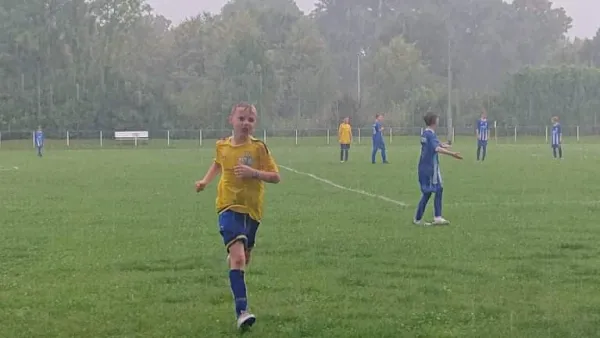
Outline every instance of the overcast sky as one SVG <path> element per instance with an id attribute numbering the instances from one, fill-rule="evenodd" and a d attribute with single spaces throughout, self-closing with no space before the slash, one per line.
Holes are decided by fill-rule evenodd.
<path id="1" fill-rule="evenodd" d="M 569 33 L 571 36 L 588 37 L 593 37 L 600 26 L 600 16 L 594 17 L 594 13 L 600 13 L 600 1 L 596 0 L 553 0 L 555 6 L 561 6 L 565 8 L 567 12 L 574 20 L 574 26 Z M 228 0 L 147 0 L 148 3 L 159 13 L 167 17 L 175 23 L 179 23 L 188 16 L 193 16 L 203 11 L 217 13 Z M 300 9 L 306 13 L 312 11 L 315 0 L 296 0 Z"/>

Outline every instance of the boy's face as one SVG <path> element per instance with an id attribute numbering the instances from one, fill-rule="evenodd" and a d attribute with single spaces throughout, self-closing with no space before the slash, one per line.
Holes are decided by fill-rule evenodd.
<path id="1" fill-rule="evenodd" d="M 434 129 L 437 127 L 439 121 L 439 117 L 436 117 L 433 122 L 429 127 L 429 128 Z"/>
<path id="2" fill-rule="evenodd" d="M 251 108 L 243 108 L 241 107 L 236 109 L 230 118 L 230 122 L 233 127 L 235 135 L 248 136 L 253 134 L 255 125 L 257 118 L 255 109 Z"/>
<path id="3" fill-rule="evenodd" d="M 481 117 L 482 120 L 486 120 L 487 119 L 487 115 L 486 114 L 482 114 Z"/>
<path id="4" fill-rule="evenodd" d="M 343 122 L 347 124 L 349 123 L 349 118 L 344 118 Z"/>
<path id="5" fill-rule="evenodd" d="M 377 117 L 377 121 L 382 122 L 384 120 L 384 116 L 382 115 L 380 115 Z"/>

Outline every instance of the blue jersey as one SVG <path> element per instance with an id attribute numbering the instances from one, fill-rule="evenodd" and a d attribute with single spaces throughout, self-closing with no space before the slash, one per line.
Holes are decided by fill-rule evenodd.
<path id="1" fill-rule="evenodd" d="M 44 136 L 42 131 L 36 131 L 35 134 L 35 141 L 36 147 L 43 147 L 44 141 Z"/>
<path id="2" fill-rule="evenodd" d="M 487 120 L 480 119 L 477 123 L 478 140 L 481 141 L 487 141 L 488 139 L 488 130 L 489 132 L 488 126 L 488 122 Z"/>
<path id="3" fill-rule="evenodd" d="M 383 139 L 382 128 L 381 124 L 379 121 L 375 121 L 375 122 L 372 127 L 373 131 L 373 135 L 372 137 L 374 142 L 377 143 L 383 143 Z"/>
<path id="4" fill-rule="evenodd" d="M 559 123 L 555 123 L 552 127 L 551 137 L 551 141 L 553 146 L 557 146 L 561 144 L 562 129 Z"/>
<path id="5" fill-rule="evenodd" d="M 422 183 L 427 182 L 432 185 L 441 185 L 441 174 L 439 164 L 439 156 L 436 150 L 440 143 L 434 131 L 430 129 L 425 129 L 421 136 L 421 152 L 418 166 L 419 180 Z"/>

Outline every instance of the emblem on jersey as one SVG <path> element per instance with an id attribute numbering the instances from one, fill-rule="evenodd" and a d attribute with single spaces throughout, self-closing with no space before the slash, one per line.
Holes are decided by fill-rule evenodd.
<path id="1" fill-rule="evenodd" d="M 248 166 L 252 166 L 253 160 L 250 152 L 245 152 L 243 157 L 240 158 L 240 159 L 243 164 Z"/>

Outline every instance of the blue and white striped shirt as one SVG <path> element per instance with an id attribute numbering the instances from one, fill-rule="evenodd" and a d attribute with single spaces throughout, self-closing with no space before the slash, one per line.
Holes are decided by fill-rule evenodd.
<path id="1" fill-rule="evenodd" d="M 487 119 L 480 119 L 477 124 L 478 140 L 483 141 L 487 141 L 488 139 L 488 130 L 489 132 Z"/>
<path id="2" fill-rule="evenodd" d="M 560 124 L 559 123 L 555 123 L 552 127 L 551 139 L 552 145 L 557 146 L 561 144 L 562 129 Z"/>

